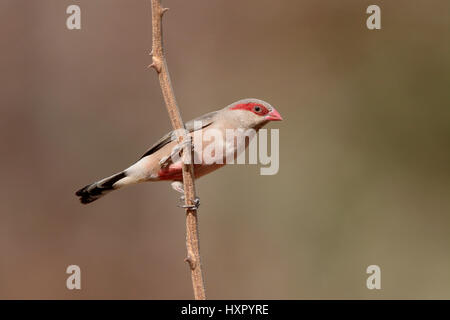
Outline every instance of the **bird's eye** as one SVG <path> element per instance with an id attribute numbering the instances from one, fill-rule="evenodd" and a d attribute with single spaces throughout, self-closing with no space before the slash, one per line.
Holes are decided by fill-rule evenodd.
<path id="1" fill-rule="evenodd" d="M 261 112 L 261 107 L 259 106 L 255 106 L 254 109 L 255 112 Z"/>

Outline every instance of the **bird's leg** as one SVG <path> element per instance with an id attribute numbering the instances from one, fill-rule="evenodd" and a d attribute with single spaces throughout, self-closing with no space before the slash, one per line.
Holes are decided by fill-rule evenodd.
<path id="1" fill-rule="evenodd" d="M 172 159 L 175 155 L 181 156 L 181 153 L 186 145 L 189 144 L 191 144 L 191 149 L 194 150 L 194 146 L 192 143 L 192 138 L 189 136 L 186 137 L 188 138 L 184 141 L 176 145 L 173 149 L 170 155 L 163 157 L 159 162 L 159 163 L 163 169 L 164 168 L 168 166 Z"/>
<path id="2" fill-rule="evenodd" d="M 174 190 L 178 192 L 183 194 L 180 198 L 181 202 L 185 200 L 184 193 L 183 183 L 179 181 L 173 181 L 171 185 Z M 179 205 L 177 206 L 183 208 L 188 209 L 197 210 L 200 205 L 200 199 L 201 198 L 197 197 L 191 201 L 195 204 L 193 205 Z"/>

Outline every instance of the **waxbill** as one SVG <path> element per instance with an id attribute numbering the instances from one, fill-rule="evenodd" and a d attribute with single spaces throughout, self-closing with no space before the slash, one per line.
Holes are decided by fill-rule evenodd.
<path id="1" fill-rule="evenodd" d="M 178 147 L 173 130 L 161 138 L 134 164 L 123 171 L 88 185 L 75 192 L 82 204 L 87 204 L 93 202 L 111 191 L 133 184 L 149 181 L 173 181 L 172 186 L 175 190 L 182 192 L 182 163 L 180 158 L 175 162 L 171 161 L 174 150 Z M 210 129 L 220 131 L 225 139 L 227 129 L 253 129 L 257 131 L 271 121 L 281 121 L 282 117 L 269 103 L 256 99 L 244 99 L 233 103 L 223 109 L 209 113 L 186 123 L 185 127 L 191 139 L 194 152 L 200 148 L 205 148 L 207 144 L 201 143 L 192 138 L 195 133 L 207 134 Z M 219 163 L 205 164 L 200 158 L 200 163 L 194 162 L 194 171 L 196 179 L 215 170 L 225 165 L 226 161 Z"/>

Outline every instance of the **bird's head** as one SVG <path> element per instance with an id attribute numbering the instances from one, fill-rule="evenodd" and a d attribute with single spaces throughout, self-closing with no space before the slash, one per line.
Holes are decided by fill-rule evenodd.
<path id="1" fill-rule="evenodd" d="M 225 108 L 226 112 L 226 117 L 230 120 L 235 121 L 238 127 L 247 128 L 254 128 L 259 129 L 270 121 L 281 121 L 282 117 L 275 108 L 268 103 L 264 101 L 256 99 L 251 98 L 247 99 L 240 100 L 232 104 Z"/>

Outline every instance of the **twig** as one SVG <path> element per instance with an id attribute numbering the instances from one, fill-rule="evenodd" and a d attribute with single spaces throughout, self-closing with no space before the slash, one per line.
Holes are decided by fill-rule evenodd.
<path id="1" fill-rule="evenodd" d="M 162 37 L 162 18 L 164 14 L 168 9 L 161 6 L 161 0 L 151 0 L 152 14 L 152 63 L 149 67 L 154 68 L 158 74 L 161 88 L 172 125 L 177 135 L 178 143 L 189 140 L 185 130 L 179 130 L 185 128 L 178 108 L 170 78 L 166 61 L 164 55 Z M 199 249 L 197 210 L 191 209 L 186 209 L 186 237 L 187 257 L 184 261 L 188 262 L 190 268 L 195 300 L 202 300 L 206 299 Z M 185 198 L 185 205 L 192 206 L 196 197 L 194 178 L 194 171 L 192 163 L 192 149 L 190 143 L 186 143 L 183 152 L 183 167 L 182 167 Z"/>

